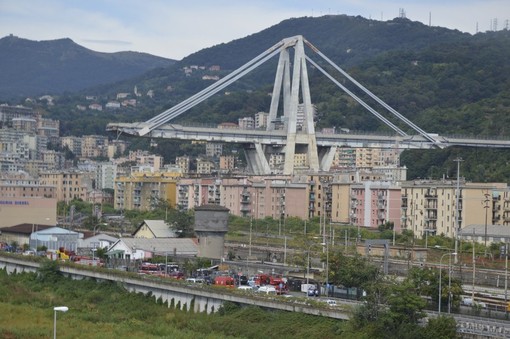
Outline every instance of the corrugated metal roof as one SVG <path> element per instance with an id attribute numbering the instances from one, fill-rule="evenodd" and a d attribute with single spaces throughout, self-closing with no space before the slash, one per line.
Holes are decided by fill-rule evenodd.
<path id="1" fill-rule="evenodd" d="M 193 239 L 189 238 L 155 238 L 151 239 L 143 238 L 122 238 L 120 239 L 128 248 L 137 249 L 161 254 L 164 253 L 173 254 L 175 250 L 177 255 L 198 255 L 198 248 Z"/>
<path id="2" fill-rule="evenodd" d="M 23 223 L 25 224 L 21 224 L 10 227 L 0 228 L 1 232 L 6 233 L 11 233 L 24 234 L 28 235 L 35 231 L 48 229 L 56 226 L 52 225 L 45 225 L 33 224 Z"/>
<path id="3" fill-rule="evenodd" d="M 172 229 L 171 230 L 170 225 L 163 220 L 144 220 L 144 222 L 150 229 L 154 234 L 156 238 L 173 238 L 177 236 L 176 232 Z"/>

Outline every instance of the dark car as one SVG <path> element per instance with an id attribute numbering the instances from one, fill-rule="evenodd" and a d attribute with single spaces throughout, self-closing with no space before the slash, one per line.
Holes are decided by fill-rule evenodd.
<path id="1" fill-rule="evenodd" d="M 319 292 L 318 289 L 314 288 L 315 287 L 310 287 L 307 292 L 307 295 L 310 296 L 319 296 Z"/>

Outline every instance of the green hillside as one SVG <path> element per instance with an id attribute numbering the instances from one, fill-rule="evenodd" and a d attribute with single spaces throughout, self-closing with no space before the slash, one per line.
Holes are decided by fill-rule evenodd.
<path id="1" fill-rule="evenodd" d="M 108 85 L 90 88 L 85 92 L 57 98 L 55 107 L 47 107 L 49 117 L 61 119 L 62 135 L 103 134 L 108 122 L 120 121 L 124 122 L 145 121 L 203 89 L 213 82 L 201 80 L 204 75 L 224 76 L 284 38 L 296 35 L 302 35 L 333 61 L 384 101 L 426 131 L 443 135 L 469 135 L 492 138 L 508 138 L 510 117 L 510 32 L 506 30 L 471 35 L 439 27 L 431 27 L 405 19 L 379 21 L 341 15 L 289 19 L 247 37 L 201 50 L 166 68 L 155 69 L 135 78 Z M 260 111 L 268 111 L 277 58 L 274 58 L 229 87 L 178 118 L 174 122 L 190 121 L 203 123 L 236 122 L 239 117 L 251 116 Z M 510 161 L 509 151 L 448 149 L 441 151 L 427 151 L 425 156 L 418 151 L 405 151 L 401 163 L 409 168 L 409 178 L 452 175 L 453 158 L 460 156 L 473 161 L 463 163 L 463 173 L 469 181 L 510 181 L 506 164 Z M 336 127 L 362 131 L 391 132 L 388 128 L 320 73 L 309 66 L 312 101 L 317 107 L 317 127 Z M 151 89 L 154 93 L 154 98 L 140 97 L 136 108 L 127 108 L 115 113 L 80 112 L 75 109 L 76 104 L 83 104 L 83 94 L 96 94 L 103 104 L 120 92 L 131 91 L 135 85 L 143 93 Z M 337 79 L 404 130 L 414 134 L 411 129 L 390 117 L 384 110 L 338 75 Z M 176 147 L 161 147 L 156 150 L 168 159 L 175 157 Z M 182 68 L 193 65 L 205 67 L 186 75 Z M 327 69 L 331 69 L 308 49 L 307 54 Z M 221 71 L 209 71 L 208 66 L 220 65 Z"/>
<path id="2" fill-rule="evenodd" d="M 36 95 L 64 93 L 64 91 L 71 92 L 102 84 L 128 79 L 141 74 L 151 69 L 170 66 L 175 61 L 142 53 L 133 52 L 103 53 L 96 52 L 85 48 L 68 39 L 62 39 L 47 41 L 33 41 L 10 35 L 0 39 L 0 73 L 2 77 L 0 84 L 0 99 L 19 98 Z"/>

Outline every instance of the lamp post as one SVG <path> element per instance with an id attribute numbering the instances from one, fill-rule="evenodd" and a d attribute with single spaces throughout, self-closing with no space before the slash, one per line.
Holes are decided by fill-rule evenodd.
<path id="1" fill-rule="evenodd" d="M 54 313 L 54 334 L 53 338 L 56 339 L 56 326 L 57 312 L 66 312 L 68 311 L 68 307 L 64 306 L 53 307 Z"/>
<path id="2" fill-rule="evenodd" d="M 446 256 L 455 256 L 458 254 L 455 252 L 451 253 L 446 253 L 441 256 L 440 260 L 439 271 L 440 271 L 439 276 L 439 288 L 438 293 L 439 291 L 438 304 L 438 313 L 440 316 L 441 312 L 441 308 L 442 290 L 441 286 L 442 282 L 442 259 Z M 449 279 L 449 294 L 450 292 L 450 285 L 451 281 Z"/>
<path id="3" fill-rule="evenodd" d="M 329 296 L 329 247 L 327 241 L 326 243 L 322 243 L 323 247 L 324 245 L 326 249 L 326 291 L 328 298 Z"/>
<path id="4" fill-rule="evenodd" d="M 310 259 L 310 247 L 307 252 L 307 273 L 306 280 L 307 286 L 308 288 L 309 280 L 309 275 Z"/>

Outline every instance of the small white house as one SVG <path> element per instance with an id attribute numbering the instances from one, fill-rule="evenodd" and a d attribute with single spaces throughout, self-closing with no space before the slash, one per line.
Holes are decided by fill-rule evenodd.
<path id="1" fill-rule="evenodd" d="M 84 237 L 78 241 L 78 248 L 88 248 L 92 249 L 103 248 L 108 248 L 120 239 L 106 234 L 98 234 L 90 236 L 86 236 L 88 235 L 84 233 Z"/>
<path id="2" fill-rule="evenodd" d="M 137 229 L 133 232 L 132 236 L 135 238 L 175 238 L 179 235 L 176 230 L 171 228 L 169 224 L 163 220 L 144 220 Z"/>
<path id="3" fill-rule="evenodd" d="M 109 248 L 106 254 L 111 257 L 124 259 L 137 260 L 143 260 L 151 258 L 155 256 L 190 257 L 196 257 L 198 254 L 198 247 L 194 239 L 188 238 L 154 238 L 150 239 L 144 238 L 121 238 Z"/>

